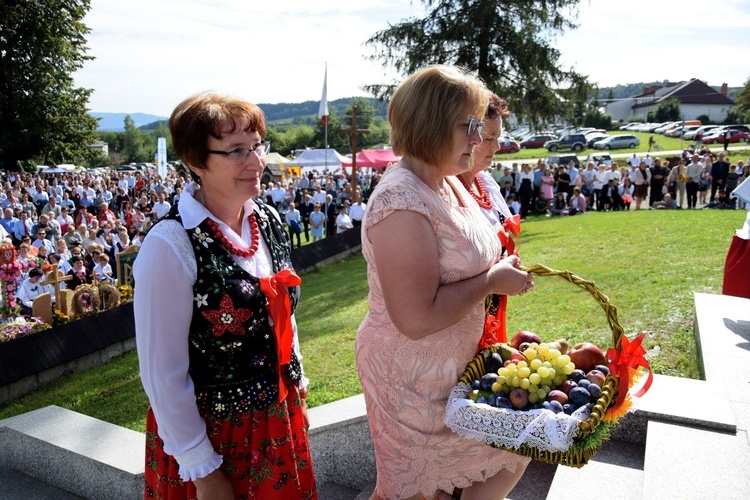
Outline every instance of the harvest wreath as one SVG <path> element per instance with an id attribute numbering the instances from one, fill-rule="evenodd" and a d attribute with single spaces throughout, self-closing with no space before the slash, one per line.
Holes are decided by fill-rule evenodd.
<path id="1" fill-rule="evenodd" d="M 497 343 L 480 351 L 468 365 L 450 395 L 446 409 L 446 425 L 458 434 L 541 461 L 575 467 L 584 466 L 607 438 L 611 427 L 632 406 L 632 397 L 642 396 L 650 387 L 652 376 L 642 343 L 645 333 L 630 341 L 619 324 L 616 309 L 594 284 L 567 271 L 556 271 L 538 264 L 525 270 L 537 276 L 556 276 L 589 292 L 604 310 L 612 333 L 612 346 L 604 353 L 594 344 L 584 343 L 569 348 L 566 339 L 545 343 L 533 332 L 520 332 L 508 343 Z M 637 391 L 633 384 L 644 375 L 648 376 Z"/>

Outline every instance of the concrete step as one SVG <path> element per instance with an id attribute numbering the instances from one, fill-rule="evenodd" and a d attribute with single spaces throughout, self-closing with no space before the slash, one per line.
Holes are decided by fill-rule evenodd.
<path id="1" fill-rule="evenodd" d="M 51 484 L 87 499 L 127 500 L 142 497 L 144 464 L 145 435 L 56 406 L 49 406 L 28 413 L 0 421 L 0 468 L 14 468 L 34 477 L 38 482 Z"/>
<path id="2" fill-rule="evenodd" d="M 82 497 L 73 494 L 53 486 L 13 469 L 6 467 L 0 467 L 0 497 L 4 500 L 82 500 Z"/>
<path id="3" fill-rule="evenodd" d="M 329 482 L 318 485 L 318 500 L 351 500 L 358 496 L 359 492 L 357 490 L 335 483 Z"/>
<path id="4" fill-rule="evenodd" d="M 558 465 L 551 484 L 546 495 L 528 498 L 552 500 L 568 500 L 572 498 L 579 500 L 600 500 L 604 498 L 611 500 L 639 500 L 643 498 L 679 498 L 672 496 L 644 496 L 644 446 L 637 444 L 610 440 L 604 444 L 586 465 L 579 469 Z"/>
<path id="5" fill-rule="evenodd" d="M 684 500 L 718 498 L 725 500 L 734 499 L 747 499 L 750 491 L 750 475 L 747 468 L 750 463 L 750 445 L 746 431 L 740 430 L 736 433 L 726 433 L 654 421 L 648 423 L 648 435 L 645 455 L 643 489 L 644 499 L 669 498 L 678 498 Z"/>
<path id="6" fill-rule="evenodd" d="M 525 473 L 507 497 L 508 500 L 538 500 L 546 498 L 554 477 L 559 466 L 532 460 L 527 467 Z"/>
<path id="7" fill-rule="evenodd" d="M 375 490 L 376 483 L 372 482 L 365 487 L 354 499 L 355 500 L 368 500 L 371 496 L 372 494 Z"/>

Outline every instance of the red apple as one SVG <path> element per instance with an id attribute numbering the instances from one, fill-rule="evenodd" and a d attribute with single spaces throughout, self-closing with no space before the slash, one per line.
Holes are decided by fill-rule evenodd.
<path id="1" fill-rule="evenodd" d="M 587 373 L 596 365 L 606 365 L 606 360 L 604 354 L 596 345 L 587 342 L 583 342 L 575 345 L 570 348 L 567 354 L 569 355 L 576 368 L 582 370 Z"/>
<path id="2" fill-rule="evenodd" d="M 519 388 L 515 388 L 509 395 L 509 399 L 513 408 L 517 410 L 521 410 L 527 406 L 528 402 L 528 394 L 525 389 Z"/>
<path id="3" fill-rule="evenodd" d="M 548 401 L 557 401 L 561 404 L 564 405 L 568 403 L 568 395 L 564 392 L 560 390 L 551 390 L 546 399 Z"/>
<path id="4" fill-rule="evenodd" d="M 515 348 L 518 349 L 521 344 L 525 342 L 532 343 L 536 342 L 538 344 L 542 342 L 541 338 L 536 334 L 532 332 L 523 330 L 516 333 L 512 338 L 510 342 L 510 345 Z"/>
<path id="5" fill-rule="evenodd" d="M 567 394 L 574 388 L 578 386 L 579 385 L 575 382 L 571 380 L 567 380 L 563 381 L 559 388 L 559 390 L 560 390 L 566 394 Z"/>
<path id="6" fill-rule="evenodd" d="M 597 384 L 599 387 L 603 387 L 606 376 L 602 372 L 598 370 L 594 369 L 594 370 L 589 371 L 586 377 L 592 384 Z"/>

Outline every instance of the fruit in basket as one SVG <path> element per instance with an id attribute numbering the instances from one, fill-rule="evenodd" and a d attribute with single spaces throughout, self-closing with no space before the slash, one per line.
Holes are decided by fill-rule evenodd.
<path id="1" fill-rule="evenodd" d="M 519 387 L 510 392 L 509 399 L 513 408 L 517 410 L 521 410 L 525 408 L 529 403 L 527 391 Z"/>
<path id="2" fill-rule="evenodd" d="M 548 394 L 546 399 L 551 402 L 556 401 L 563 405 L 568 403 L 568 396 L 565 392 L 555 389 L 557 390 L 553 390 Z"/>
<path id="3" fill-rule="evenodd" d="M 528 342 L 524 342 L 522 343 L 521 343 L 518 349 L 521 352 L 523 352 L 532 344 Z"/>
<path id="4" fill-rule="evenodd" d="M 591 400 L 591 396 L 589 392 L 586 388 L 582 387 L 578 387 L 571 390 L 568 396 L 570 404 L 578 408 L 584 405 L 589 403 Z"/>
<path id="5" fill-rule="evenodd" d="M 598 400 L 601 396 L 602 392 L 602 390 L 600 386 L 592 383 L 586 388 L 591 396 L 591 400 L 594 401 Z"/>
<path id="6" fill-rule="evenodd" d="M 594 368 L 595 370 L 599 370 L 600 371 L 606 376 L 610 374 L 610 370 L 609 370 L 608 366 L 604 365 L 595 365 Z"/>
<path id="7" fill-rule="evenodd" d="M 577 368 L 569 375 L 568 379 L 577 383 L 586 377 L 586 373 L 582 370 Z"/>
<path id="8" fill-rule="evenodd" d="M 587 372 L 591 370 L 596 365 L 602 365 L 606 364 L 606 359 L 602 351 L 594 344 L 587 342 L 583 342 L 575 345 L 570 348 L 568 354 L 571 360 L 577 368 Z"/>
<path id="9" fill-rule="evenodd" d="M 480 390 L 487 391 L 492 391 L 492 386 L 496 381 L 498 377 L 498 373 L 486 373 L 480 380 Z"/>
<path id="10" fill-rule="evenodd" d="M 514 335 L 511 340 L 510 343 L 511 346 L 516 349 L 524 342 L 541 344 L 542 342 L 541 338 L 536 334 L 529 331 L 521 330 Z"/>
<path id="11" fill-rule="evenodd" d="M 562 404 L 558 401 L 550 401 L 547 407 L 550 410 L 556 414 L 560 413 L 564 411 L 564 405 Z"/>
<path id="12" fill-rule="evenodd" d="M 518 352 L 518 350 L 504 343 L 500 345 L 498 352 L 500 354 L 503 361 L 506 361 L 511 359 L 512 354 Z"/>
<path id="13" fill-rule="evenodd" d="M 494 407 L 498 408 L 512 409 L 512 404 L 508 398 L 501 394 L 501 395 L 497 396 Z"/>
<path id="14" fill-rule="evenodd" d="M 559 390 L 560 390 L 566 394 L 570 394 L 569 393 L 573 388 L 578 387 L 577 383 L 571 380 L 566 380 L 562 382 L 563 383 L 559 386 Z"/>
<path id="15" fill-rule="evenodd" d="M 597 385 L 600 387 L 604 386 L 605 376 L 603 372 L 593 369 L 587 373 L 586 379 L 593 384 Z"/>
<path id="16" fill-rule="evenodd" d="M 497 373 L 498 369 L 502 367 L 504 362 L 502 356 L 497 352 L 491 355 L 487 360 L 486 365 L 486 369 L 487 373 Z"/>

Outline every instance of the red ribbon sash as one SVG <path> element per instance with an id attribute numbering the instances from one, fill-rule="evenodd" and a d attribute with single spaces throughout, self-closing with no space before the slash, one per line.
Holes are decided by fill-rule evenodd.
<path id="1" fill-rule="evenodd" d="M 607 349 L 606 357 L 610 360 L 609 367 L 612 374 L 619 377 L 620 385 L 619 393 L 615 407 L 621 406 L 624 402 L 627 394 L 633 382 L 630 370 L 634 371 L 641 367 L 645 368 L 649 372 L 646 381 L 638 392 L 633 395 L 637 397 L 642 396 L 650 387 L 653 381 L 653 376 L 649 362 L 645 359 L 646 349 L 641 345 L 647 333 L 643 333 L 631 342 L 626 336 L 622 336 L 621 346 L 619 350 L 612 348 Z"/>
<path id="2" fill-rule="evenodd" d="M 291 319 L 291 304 L 287 287 L 301 285 L 301 278 L 292 271 L 287 269 L 279 272 L 273 276 L 261 278 L 260 283 L 261 290 L 267 298 L 267 309 L 270 317 L 273 322 L 273 329 L 276 341 L 277 359 L 278 357 L 277 369 L 279 380 L 279 401 L 286 399 L 287 391 L 282 379 L 281 367 L 290 363 L 293 346 L 293 329 Z"/>

